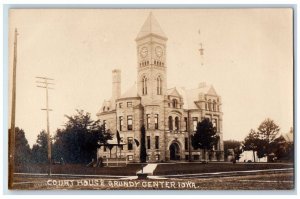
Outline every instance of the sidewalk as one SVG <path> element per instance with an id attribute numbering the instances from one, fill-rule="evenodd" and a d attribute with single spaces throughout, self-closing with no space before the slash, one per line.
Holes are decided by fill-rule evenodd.
<path id="1" fill-rule="evenodd" d="M 157 166 L 157 164 L 148 164 L 144 167 L 143 168 L 143 173 L 146 173 L 150 175 L 153 175 L 153 173 Z M 142 173 L 142 170 L 140 170 L 136 173 Z"/>

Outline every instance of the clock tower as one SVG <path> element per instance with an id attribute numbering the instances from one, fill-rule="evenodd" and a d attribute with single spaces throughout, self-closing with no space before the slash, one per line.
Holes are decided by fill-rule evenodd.
<path id="1" fill-rule="evenodd" d="M 137 48 L 137 57 L 138 55 L 137 64 L 137 78 L 138 94 L 141 96 L 143 105 L 147 105 L 152 104 L 154 105 L 162 103 L 167 88 L 166 57 L 166 46 L 167 38 L 160 27 L 157 21 L 154 17 L 152 13 L 150 13 L 136 38 Z"/>

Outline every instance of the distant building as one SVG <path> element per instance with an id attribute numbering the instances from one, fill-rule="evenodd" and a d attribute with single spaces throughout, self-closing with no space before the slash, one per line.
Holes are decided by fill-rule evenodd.
<path id="1" fill-rule="evenodd" d="M 250 151 L 244 151 L 241 155 L 240 153 L 240 157 L 239 162 L 267 162 L 267 155 L 266 157 L 258 158 L 257 153 L 258 152 L 254 151 L 254 154 L 252 150 Z"/>
<path id="2" fill-rule="evenodd" d="M 98 117 L 112 133 L 116 134 L 118 130 L 122 139 L 122 143 L 125 143 L 120 154 L 127 157 L 129 161 L 139 162 L 140 152 L 140 147 L 136 141 L 140 143 L 141 127 L 144 123 L 146 130 L 146 146 L 149 162 L 188 160 L 190 154 L 193 161 L 200 161 L 203 157 L 203 151 L 199 150 L 194 150 L 190 144 L 189 134 L 195 133 L 197 123 L 205 118 L 209 118 L 217 129 L 217 133 L 220 137 L 219 142 L 214 147 L 214 152 L 210 154 L 211 160 L 224 160 L 223 146 L 221 98 L 216 92 L 213 86 L 208 85 L 204 83 L 200 83 L 197 88 L 189 90 L 177 87 L 167 89 L 167 64 L 166 60 L 167 52 L 167 37 L 162 30 L 151 12 L 135 39 L 137 46 L 137 83 L 133 85 L 130 89 L 121 94 L 121 70 L 112 70 L 112 97 L 108 100 L 104 101 L 97 115 Z M 111 152 L 112 156 L 116 157 L 116 149 L 109 150 L 102 146 L 98 151 L 98 157 L 109 157 Z"/>

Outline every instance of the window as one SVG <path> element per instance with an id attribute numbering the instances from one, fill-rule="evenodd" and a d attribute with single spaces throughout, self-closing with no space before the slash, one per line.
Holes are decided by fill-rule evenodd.
<path id="1" fill-rule="evenodd" d="M 213 119 L 212 121 L 213 125 L 213 127 L 215 127 L 218 132 L 217 128 L 218 130 L 217 119 Z"/>
<path id="2" fill-rule="evenodd" d="M 196 160 L 200 160 L 200 155 L 193 155 L 193 159 Z"/>
<path id="3" fill-rule="evenodd" d="M 187 117 L 184 117 L 185 124 L 185 128 L 187 132 L 188 130 L 188 122 Z"/>
<path id="4" fill-rule="evenodd" d="M 106 146 L 102 146 L 104 147 L 103 150 L 105 153 L 107 149 L 106 150 Z"/>
<path id="5" fill-rule="evenodd" d="M 158 154 L 155 155 L 155 160 L 158 161 L 160 160 L 160 155 Z"/>
<path id="6" fill-rule="evenodd" d="M 159 149 L 159 136 L 155 136 L 155 149 Z"/>
<path id="7" fill-rule="evenodd" d="M 128 130 L 132 130 L 133 129 L 133 125 L 131 124 L 133 124 L 132 120 L 132 116 L 130 115 L 131 116 L 127 116 L 127 128 Z"/>
<path id="8" fill-rule="evenodd" d="M 147 78 L 145 77 L 143 77 L 142 84 L 143 82 L 143 87 L 142 94 L 145 95 L 147 94 Z"/>
<path id="9" fill-rule="evenodd" d="M 151 146 L 150 143 L 151 145 L 150 140 L 150 136 L 147 136 L 147 149 L 151 149 Z"/>
<path id="10" fill-rule="evenodd" d="M 127 107 L 132 107 L 132 102 L 127 102 Z"/>
<path id="11" fill-rule="evenodd" d="M 185 150 L 188 150 L 188 137 L 185 137 Z"/>
<path id="12" fill-rule="evenodd" d="M 157 93 L 158 95 L 162 95 L 162 81 L 160 77 L 157 77 Z"/>
<path id="13" fill-rule="evenodd" d="M 158 114 L 155 114 L 155 129 L 158 129 Z"/>
<path id="14" fill-rule="evenodd" d="M 189 155 L 185 155 L 185 160 L 189 160 Z"/>
<path id="15" fill-rule="evenodd" d="M 122 108 L 122 103 L 119 103 L 119 108 Z"/>
<path id="16" fill-rule="evenodd" d="M 175 130 L 179 130 L 179 118 L 177 117 L 175 117 Z"/>
<path id="17" fill-rule="evenodd" d="M 120 116 L 119 119 L 119 130 L 122 131 L 123 123 L 123 116 Z"/>
<path id="18" fill-rule="evenodd" d="M 175 99 L 172 100 L 173 108 L 177 108 L 177 100 Z"/>
<path id="19" fill-rule="evenodd" d="M 196 131 L 197 129 L 198 118 L 197 117 L 193 117 L 193 130 Z"/>
<path id="20" fill-rule="evenodd" d="M 150 114 L 147 114 L 146 117 L 147 122 L 146 120 L 147 129 L 151 128 L 150 127 Z"/>
<path id="21" fill-rule="evenodd" d="M 208 110 L 211 111 L 212 109 L 211 105 L 212 105 L 210 98 L 208 101 Z"/>
<path id="22" fill-rule="evenodd" d="M 217 101 L 213 100 L 213 111 L 216 111 L 216 102 Z"/>
<path id="23" fill-rule="evenodd" d="M 169 116 L 168 121 L 169 130 L 173 130 L 173 121 L 172 116 Z"/>
<path id="24" fill-rule="evenodd" d="M 127 144 L 128 150 L 133 150 L 133 138 L 132 137 L 128 137 L 127 140 Z"/>
<path id="25" fill-rule="evenodd" d="M 132 161 L 133 159 L 133 155 L 129 155 L 127 156 L 129 161 Z"/>

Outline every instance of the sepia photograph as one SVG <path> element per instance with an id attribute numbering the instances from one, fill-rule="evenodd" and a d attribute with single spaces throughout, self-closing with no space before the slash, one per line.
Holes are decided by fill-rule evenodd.
<path id="1" fill-rule="evenodd" d="M 8 128 L 5 132 L 8 136 L 8 190 L 121 190 L 267 190 L 284 190 L 293 192 L 295 188 L 294 109 L 294 7 L 258 8 L 169 8 L 109 9 L 105 8 L 81 9 L 70 8 L 56 9 L 36 8 L 8 9 Z"/>

